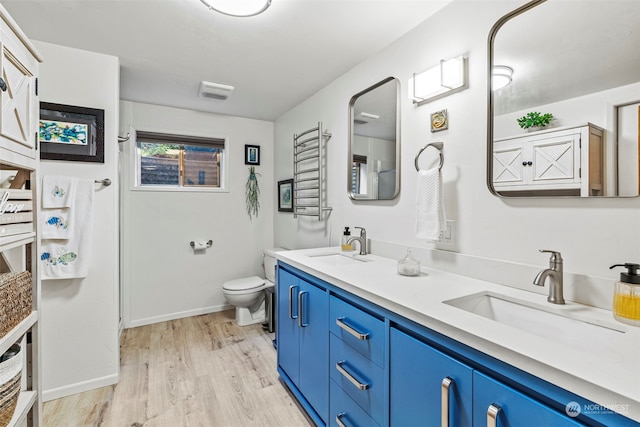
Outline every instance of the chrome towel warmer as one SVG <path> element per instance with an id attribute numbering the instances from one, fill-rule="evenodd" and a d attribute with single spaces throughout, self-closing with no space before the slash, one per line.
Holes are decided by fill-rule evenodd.
<path id="1" fill-rule="evenodd" d="M 332 210 L 332 208 L 324 206 L 323 193 L 324 171 L 322 160 L 325 154 L 323 141 L 331 137 L 330 133 L 323 131 L 321 121 L 316 127 L 298 134 L 294 134 L 293 141 L 293 173 L 294 177 L 293 194 L 293 208 L 294 218 L 301 216 L 317 217 L 320 222 L 323 218 L 323 212 Z"/>

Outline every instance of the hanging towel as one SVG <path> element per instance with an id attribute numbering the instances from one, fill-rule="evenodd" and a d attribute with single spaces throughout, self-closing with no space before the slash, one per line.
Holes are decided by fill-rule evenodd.
<path id="1" fill-rule="evenodd" d="M 69 207 L 72 205 L 74 196 L 75 188 L 77 184 L 77 178 L 73 177 L 47 175 L 49 176 L 43 176 L 42 184 L 42 208 L 54 208 Z"/>
<path id="2" fill-rule="evenodd" d="M 42 239 L 40 257 L 42 276 L 43 280 L 54 279 L 82 278 L 87 276 L 92 260 L 91 254 L 93 229 L 93 208 L 94 182 L 90 180 L 77 180 L 73 202 L 69 209 L 68 239 L 55 238 Z M 51 209 L 52 213 L 58 212 L 58 209 Z"/>
<path id="3" fill-rule="evenodd" d="M 422 170 L 418 171 L 418 176 L 416 202 L 417 220 L 416 233 L 416 237 L 427 239 L 430 241 L 441 241 L 441 233 L 445 226 L 446 222 L 446 218 L 443 201 L 442 180 L 441 170 L 437 167 L 426 171 Z"/>

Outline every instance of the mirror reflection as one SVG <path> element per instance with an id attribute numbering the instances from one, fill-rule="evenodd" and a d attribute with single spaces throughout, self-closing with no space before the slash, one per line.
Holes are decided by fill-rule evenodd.
<path id="1" fill-rule="evenodd" d="M 491 32 L 489 50 L 490 68 L 494 73 L 489 92 L 489 143 L 488 184 L 496 195 L 511 197 L 543 196 L 616 197 L 638 196 L 640 192 L 640 125 L 640 3 L 632 0 L 596 0 L 585 3 L 559 0 L 539 0 L 532 3 L 499 21 Z"/>
<path id="2" fill-rule="evenodd" d="M 399 130 L 399 80 L 390 77 L 351 97 L 350 105 L 349 167 L 348 176 L 348 193 L 350 198 L 356 200 L 389 200 L 395 198 L 399 193 L 399 151 L 400 147 Z"/>

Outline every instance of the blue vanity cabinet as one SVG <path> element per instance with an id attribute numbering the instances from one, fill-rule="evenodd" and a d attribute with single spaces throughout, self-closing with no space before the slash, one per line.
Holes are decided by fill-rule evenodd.
<path id="1" fill-rule="evenodd" d="M 328 419 L 329 395 L 329 336 L 328 325 L 329 295 L 326 289 L 317 286 L 285 269 L 278 267 L 277 300 L 277 320 L 278 370 L 284 380 L 316 423 L 326 424 Z"/>
<path id="2" fill-rule="evenodd" d="M 429 345 L 393 327 L 390 332 L 390 423 L 391 427 L 418 426 L 433 426 L 472 427 L 473 393 L 473 369 L 465 364 L 441 352 Z"/>
<path id="3" fill-rule="evenodd" d="M 540 402 L 480 372 L 475 371 L 473 392 L 474 406 L 474 425 L 509 427 L 530 427 L 551 426 L 555 427 L 574 426 L 584 426 L 566 414 L 559 413 Z"/>

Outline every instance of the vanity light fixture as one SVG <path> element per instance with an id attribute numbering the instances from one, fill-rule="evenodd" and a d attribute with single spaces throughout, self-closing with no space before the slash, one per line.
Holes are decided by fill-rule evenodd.
<path id="1" fill-rule="evenodd" d="M 492 70 L 492 90 L 498 90 L 504 88 L 512 82 L 513 70 L 511 67 L 499 65 L 495 65 Z"/>
<path id="2" fill-rule="evenodd" d="M 233 17 L 248 17 L 257 15 L 267 10 L 267 9 L 271 4 L 271 0 L 200 0 L 203 4 L 211 10 Z"/>
<path id="3" fill-rule="evenodd" d="M 467 87 L 466 58 L 462 55 L 445 60 L 441 60 L 439 64 L 413 76 L 409 82 L 409 96 L 413 101 L 414 104 L 421 104 L 427 101 L 433 100 L 464 89 Z"/>

